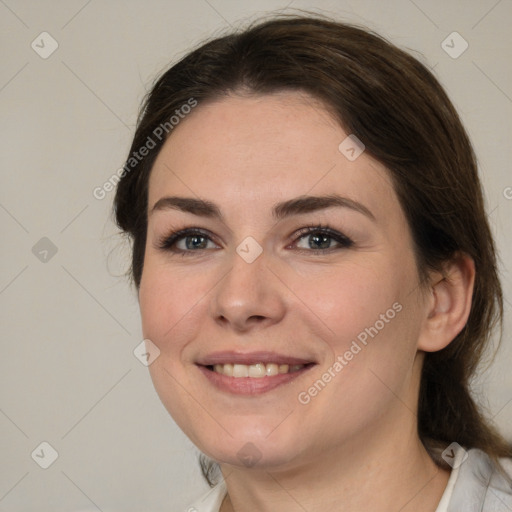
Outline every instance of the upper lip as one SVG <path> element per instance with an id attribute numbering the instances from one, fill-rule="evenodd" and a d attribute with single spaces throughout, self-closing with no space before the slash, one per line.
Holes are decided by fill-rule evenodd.
<path id="1" fill-rule="evenodd" d="M 262 363 L 270 363 L 294 365 L 303 365 L 315 363 L 310 359 L 299 358 L 268 351 L 254 351 L 245 353 L 238 351 L 221 351 L 212 353 L 201 358 L 196 363 L 203 366 L 211 366 L 217 364 L 222 364 L 231 363 L 248 365 Z"/>

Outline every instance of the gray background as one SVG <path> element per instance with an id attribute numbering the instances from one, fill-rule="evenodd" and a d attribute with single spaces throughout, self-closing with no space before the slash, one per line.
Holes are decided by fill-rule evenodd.
<path id="1" fill-rule="evenodd" d="M 0 69 L 1 151 L 0 223 L 2 228 L 2 262 L 0 272 L 0 307 L 2 323 L 2 356 L 0 360 L 0 404 L 1 454 L 0 511 L 178 511 L 206 489 L 196 463 L 197 451 L 179 430 L 158 400 L 147 370 L 132 353 L 142 339 L 136 295 L 122 276 L 127 267 L 129 251 L 109 218 L 113 191 L 100 201 L 92 193 L 115 173 L 127 155 L 139 104 L 149 84 L 162 70 L 206 37 L 237 26 L 266 11 L 281 8 L 315 10 L 377 30 L 402 47 L 413 49 L 420 60 L 433 68 L 458 109 L 474 143 L 484 183 L 489 216 L 502 258 L 501 268 L 506 297 L 510 299 L 512 282 L 508 267 L 512 259 L 512 172 L 511 30 L 512 4 L 511 0 L 435 1 L 276 1 L 242 2 L 234 0 L 124 1 L 40 1 L 0 0 L 0 29 L 2 65 Z M 503 346 L 496 360 L 475 384 L 475 391 L 487 397 L 490 413 L 504 434 L 512 440 L 511 301 L 507 302 Z M 440 44 L 456 30 L 470 46 L 457 59 L 449 55 Z M 45 440 L 58 452 L 58 459 L 46 470 L 35 464 L 51 454 L 30 455 Z M 37 37 L 45 30 L 58 42 L 58 49 L 45 60 L 31 46 L 32 41 L 47 52 L 51 41 Z M 458 52 L 463 41 L 453 38 L 446 41 Z"/>

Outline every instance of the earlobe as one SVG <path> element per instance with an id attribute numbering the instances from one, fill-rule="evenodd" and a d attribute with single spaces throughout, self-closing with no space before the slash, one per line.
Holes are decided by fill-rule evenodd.
<path id="1" fill-rule="evenodd" d="M 466 324 L 470 313 L 475 275 L 475 267 L 473 259 L 466 254 L 458 253 L 444 264 L 442 273 L 432 274 L 430 295 L 425 304 L 425 318 L 418 343 L 418 349 L 428 352 L 438 351 L 446 347 L 462 330 Z"/>

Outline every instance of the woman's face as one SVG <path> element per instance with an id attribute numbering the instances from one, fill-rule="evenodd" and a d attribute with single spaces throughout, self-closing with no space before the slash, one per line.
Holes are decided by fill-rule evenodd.
<path id="1" fill-rule="evenodd" d="M 161 352 L 149 368 L 156 390 L 172 417 L 198 448 L 217 461 L 242 466 L 283 467 L 306 462 L 340 447 L 366 445 L 414 426 L 420 366 L 417 349 L 426 307 L 420 290 L 409 228 L 386 170 L 356 144 L 316 101 L 295 91 L 255 97 L 234 96 L 197 106 L 173 131 L 156 160 L 149 182 L 147 245 L 139 296 L 144 334 Z M 173 241 L 168 239 L 173 232 L 185 229 L 192 230 Z"/>

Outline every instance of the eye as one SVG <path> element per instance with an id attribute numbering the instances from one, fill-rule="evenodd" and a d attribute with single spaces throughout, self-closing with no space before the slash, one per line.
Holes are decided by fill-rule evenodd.
<path id="1" fill-rule="evenodd" d="M 313 225 L 302 228 L 296 234 L 294 245 L 302 252 L 306 252 L 316 254 L 323 254 L 337 250 L 352 247 L 353 241 L 343 234 L 327 226 L 317 225 Z M 169 251 L 183 255 L 191 255 L 195 252 L 210 249 L 215 249 L 219 247 L 214 243 L 210 234 L 196 228 L 186 228 L 172 233 L 163 237 L 157 241 L 156 246 L 157 248 L 165 251 Z"/>
<path id="2" fill-rule="evenodd" d="M 305 242 L 302 246 L 298 245 L 299 250 L 304 250 L 307 252 L 320 253 L 324 253 L 345 248 L 349 248 L 353 245 L 353 241 L 343 234 L 327 226 L 317 225 L 303 228 L 296 234 L 300 235 L 296 239 L 300 245 L 304 239 Z M 337 247 L 332 245 L 333 240 L 337 245 Z"/>
<path id="3" fill-rule="evenodd" d="M 158 248 L 164 250 L 182 254 L 183 255 L 201 250 L 210 249 L 213 247 L 208 247 L 208 243 L 213 242 L 209 234 L 200 230 L 188 228 L 174 232 L 161 238 L 156 244 Z"/>

